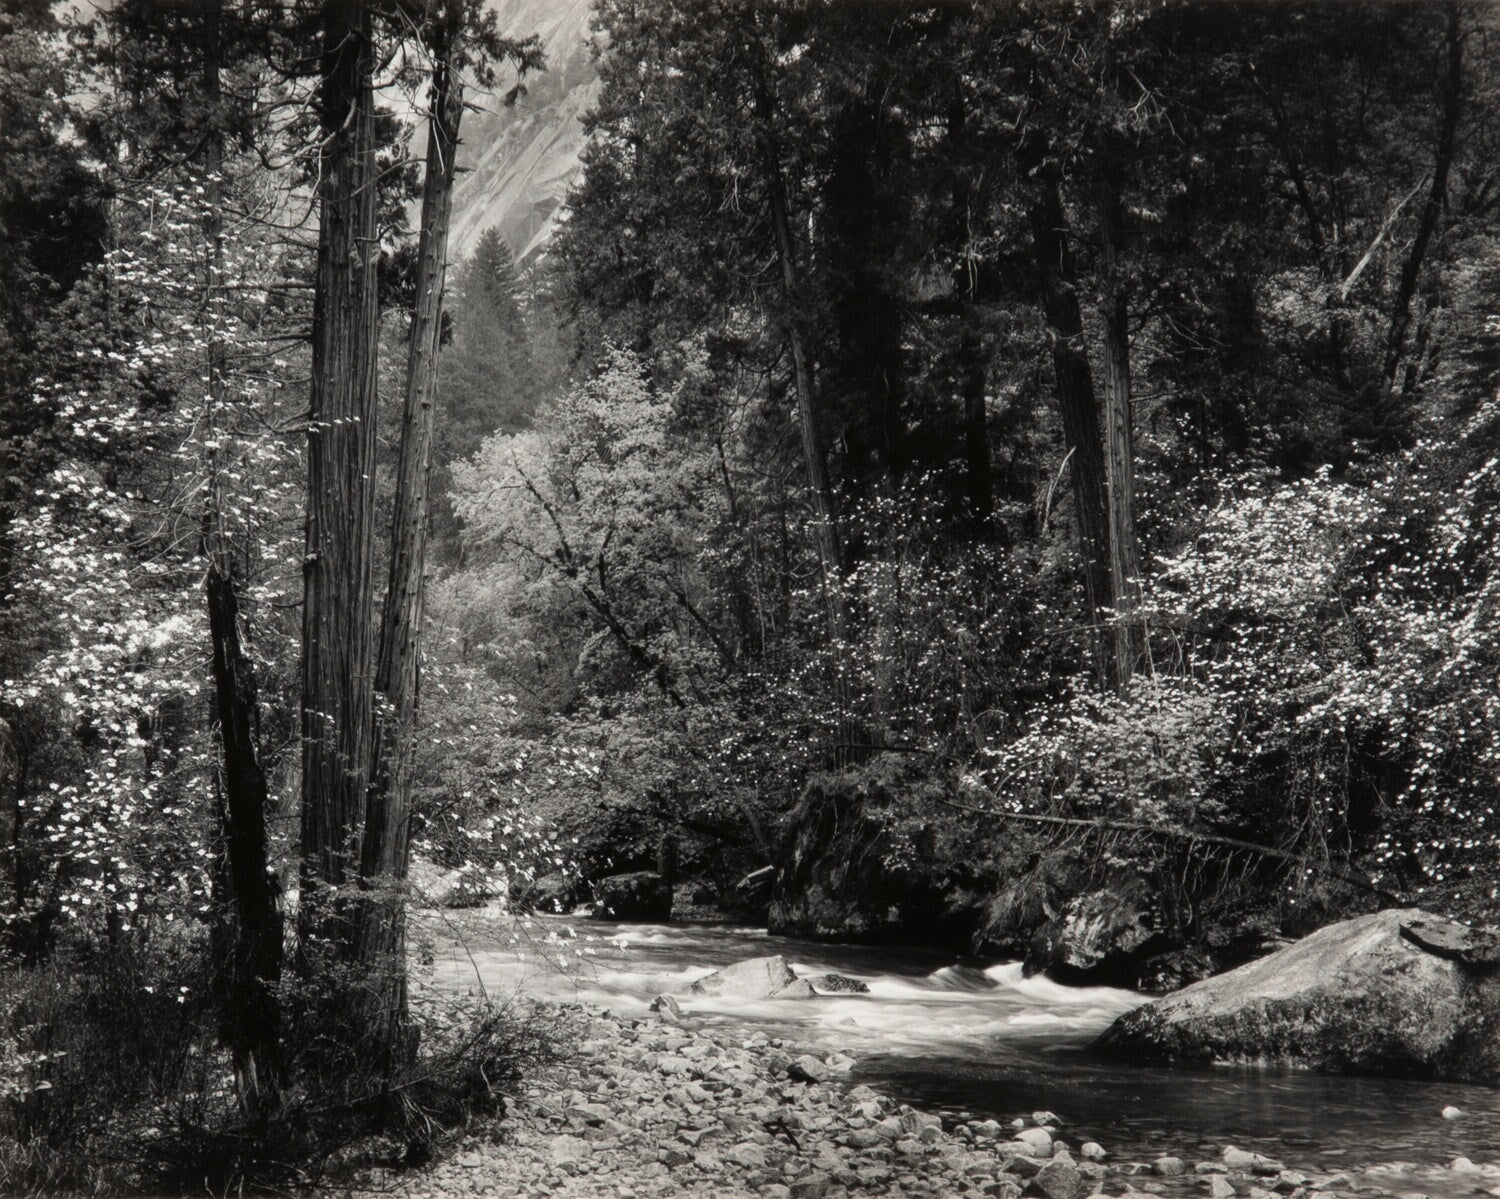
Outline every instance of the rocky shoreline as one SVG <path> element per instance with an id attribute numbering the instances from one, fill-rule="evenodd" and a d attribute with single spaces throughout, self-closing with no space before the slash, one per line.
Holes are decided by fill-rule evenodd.
<path id="1" fill-rule="evenodd" d="M 1443 1168 L 1390 1163 L 1344 1174 L 1299 1171 L 1266 1157 L 1227 1146 L 1216 1161 L 1184 1162 L 1164 1146 L 1158 1160 L 1117 1162 L 1096 1142 L 1075 1143 L 1062 1120 L 1043 1111 L 1003 1124 L 994 1120 L 952 1121 L 896 1102 L 865 1085 L 850 1085 L 854 1060 L 840 1053 L 805 1054 L 759 1033 L 740 1043 L 723 1030 L 686 1027 L 670 1006 L 643 1018 L 574 1008 L 585 1034 L 575 1059 L 515 1095 L 504 1118 L 436 1164 L 417 1171 L 369 1173 L 357 1182 L 356 1194 L 421 1197 L 494 1196 L 498 1199 L 589 1196 L 833 1199 L 870 1195 L 986 1197 L 990 1199 L 1086 1199 L 1090 1196 L 1164 1196 L 1198 1199 L 1333 1199 L 1354 1195 L 1408 1199 L 1469 1194 L 1500 1195 L 1500 1163 L 1476 1165 L 1461 1157 Z"/>

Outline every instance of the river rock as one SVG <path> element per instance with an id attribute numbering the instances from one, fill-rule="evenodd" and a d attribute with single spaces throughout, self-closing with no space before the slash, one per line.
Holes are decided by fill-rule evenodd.
<path id="1" fill-rule="evenodd" d="M 1400 932 L 1402 936 L 1426 951 L 1478 970 L 1488 970 L 1500 964 L 1500 930 L 1472 927 L 1449 920 L 1435 920 L 1423 918 L 1401 924 Z"/>
<path id="2" fill-rule="evenodd" d="M 799 980 L 782 955 L 775 955 L 748 959 L 707 975 L 693 982 L 688 989 L 692 994 L 728 997 L 741 1000 L 757 1000 L 770 998 Z"/>
<path id="3" fill-rule="evenodd" d="M 1046 1157 L 1051 1155 L 1053 1147 L 1053 1139 L 1050 1133 L 1044 1128 L 1027 1128 L 1014 1133 L 1013 1141 L 1026 1146 L 1026 1151 L 1033 1156 Z"/>
<path id="4" fill-rule="evenodd" d="M 626 921 L 669 922 L 671 917 L 672 887 L 661 875 L 650 871 L 639 871 L 605 877 L 593 882 L 595 902 L 594 915 L 599 918 Z"/>
<path id="5" fill-rule="evenodd" d="M 861 980 L 833 973 L 829 973 L 814 977 L 808 980 L 818 992 L 830 994 L 868 994 L 870 990 L 869 986 Z"/>
<path id="6" fill-rule="evenodd" d="M 790 1063 L 787 1068 L 788 1075 L 795 1080 L 810 1083 L 817 1083 L 826 1080 L 830 1073 L 828 1067 L 819 1059 L 811 1055 L 802 1055 Z"/>
<path id="7" fill-rule="evenodd" d="M 1231 1146 L 1222 1150 L 1222 1158 L 1227 1169 L 1232 1172 L 1264 1174 L 1278 1174 L 1284 1167 L 1281 1163 L 1263 1155 L 1239 1149 Z"/>
<path id="8" fill-rule="evenodd" d="M 1155 1160 L 1152 1164 L 1152 1169 L 1157 1175 L 1165 1177 L 1173 1177 L 1181 1175 L 1186 1172 L 1186 1163 L 1180 1158 L 1173 1156 L 1166 1156 Z"/>
<path id="9" fill-rule="evenodd" d="M 727 1148 L 722 1154 L 723 1159 L 745 1168 L 763 1168 L 767 1161 L 765 1152 L 760 1146 L 750 1142 L 744 1142 Z"/>
<path id="10" fill-rule="evenodd" d="M 680 1022 L 683 1014 L 680 1004 L 671 995 L 663 993 L 656 996 L 649 1005 L 649 1010 L 657 1013 L 665 1020 L 672 1022 Z"/>
<path id="11" fill-rule="evenodd" d="M 840 1052 L 835 1051 L 825 1055 L 823 1060 L 831 1073 L 840 1075 L 850 1073 L 857 1063 L 856 1059 Z"/>
<path id="12" fill-rule="evenodd" d="M 1002 1150 L 1004 1154 L 1001 1166 L 1003 1172 L 1013 1174 L 1022 1179 L 1030 1179 L 1040 1172 L 1046 1162 L 1026 1152 L 1014 1152 L 1007 1147 Z"/>
<path id="13" fill-rule="evenodd" d="M 408 870 L 408 883 L 413 901 L 425 906 L 444 907 L 443 899 L 449 890 L 456 885 L 461 872 L 457 869 L 447 869 L 427 859 L 413 855 Z"/>
<path id="14" fill-rule="evenodd" d="M 1131 886 L 1094 891 L 1074 898 L 1055 919 L 1050 920 L 1035 934 L 1023 966 L 1027 975 L 1043 972 L 1059 981 L 1069 983 L 1108 983 L 1126 986 L 1134 985 L 1141 963 L 1166 946 L 1166 941 L 1153 926 L 1149 903 L 1143 891 Z"/>
<path id="15" fill-rule="evenodd" d="M 832 1179 L 826 1174 L 813 1174 L 790 1183 L 790 1199 L 822 1199 L 832 1184 Z"/>
<path id="16" fill-rule="evenodd" d="M 1500 979 L 1424 949 L 1402 934 L 1401 927 L 1440 919 L 1418 909 L 1396 909 L 1333 924 L 1269 956 L 1157 1000 L 1121 1017 L 1096 1043 L 1097 1049 L 1142 1060 L 1231 1061 L 1292 1065 L 1339 1073 L 1388 1074 L 1494 1085 L 1500 1082 L 1500 1038 L 1493 1033 L 1500 1020 Z"/>
<path id="17" fill-rule="evenodd" d="M 1222 1175 L 1212 1175 L 1207 1179 L 1208 1191 L 1211 1199 L 1230 1199 L 1237 1194 L 1235 1187 Z"/>
<path id="18" fill-rule="evenodd" d="M 1048 1199 L 1081 1199 L 1089 1189 L 1088 1183 L 1074 1163 L 1060 1159 L 1053 1159 L 1044 1165 L 1026 1187 L 1026 1193 Z"/>

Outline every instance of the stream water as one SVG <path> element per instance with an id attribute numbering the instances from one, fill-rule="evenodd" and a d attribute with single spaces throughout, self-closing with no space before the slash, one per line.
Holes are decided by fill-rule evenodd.
<path id="1" fill-rule="evenodd" d="M 793 1045 L 842 1050 L 859 1060 L 855 1076 L 905 1101 L 943 1112 L 1004 1119 L 1043 1108 L 1059 1114 L 1073 1143 L 1096 1138 L 1118 1159 L 1150 1159 L 1170 1152 L 1189 1161 L 1216 1157 L 1227 1144 L 1276 1156 L 1301 1169 L 1347 1170 L 1395 1160 L 1433 1166 L 1463 1155 L 1479 1162 L 1500 1160 L 1500 1090 L 1389 1079 L 1336 1078 L 1259 1068 L 1182 1069 L 1132 1066 L 1090 1055 L 1086 1047 L 1115 1017 L 1142 1002 L 1140 994 L 1115 989 L 1066 987 L 1040 977 L 1024 979 L 1019 964 L 964 959 L 922 948 L 878 948 L 816 943 L 770 936 L 762 929 L 707 925 L 619 925 L 587 919 L 541 918 L 514 926 L 495 921 L 468 931 L 463 945 L 440 952 L 433 968 L 436 985 L 588 1002 L 624 1013 L 645 1012 L 651 998 L 728 964 L 759 955 L 782 954 L 801 977 L 833 972 L 865 981 L 870 993 L 754 1002 L 681 995 L 688 1018 L 745 1033 L 760 1031 Z M 1461 1119 L 1441 1118 L 1447 1104 L 1463 1109 Z"/>

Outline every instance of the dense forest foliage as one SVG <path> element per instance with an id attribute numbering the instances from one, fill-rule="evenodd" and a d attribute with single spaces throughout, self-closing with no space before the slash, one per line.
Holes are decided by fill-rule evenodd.
<path id="1" fill-rule="evenodd" d="M 1401 900 L 1472 918 L 1493 913 L 1500 877 L 1492 828 L 1500 789 L 1500 161 L 1495 9 L 1485 4 L 599 2 L 594 25 L 603 85 L 566 223 L 540 260 L 520 271 L 496 234 L 444 277 L 447 209 L 465 89 L 502 92 L 542 65 L 524 30 L 498 30 L 472 4 L 129 0 L 65 22 L 37 0 L 7 0 L 0 21 L 0 917 L 0 1098 L 12 1126 L 63 1147 L 27 1187 L 99 1132 L 79 1117 L 199 1096 L 178 1121 L 242 1174 L 253 1165 L 208 1135 L 230 1118 L 270 1126 L 360 1062 L 339 1110 L 388 1119 L 419 1040 L 456 1070 L 470 1034 L 426 1029 L 407 1000 L 403 909 L 411 859 L 458 871 L 470 895 L 575 902 L 601 877 L 650 868 L 707 902 L 827 935 L 899 936 L 938 921 L 954 944 L 1018 951 L 1070 901 L 1105 888 L 1135 896 L 1184 976 L 1224 962 L 1244 937 L 1302 931 L 1339 912 Z M 94 1058 L 124 1028 L 106 1087 Z M 771 895 L 738 884 L 770 865 Z"/>
<path id="2" fill-rule="evenodd" d="M 1475 915 L 1494 900 L 1496 438 L 1492 12 L 1471 6 L 976 5 L 717 5 L 600 5 L 603 88 L 568 221 L 538 282 L 570 327 L 585 376 L 543 405 L 527 431 L 491 437 L 454 478 L 469 559 L 443 585 L 462 654 L 513 695 L 529 745 L 515 779 L 578 833 L 584 873 L 652 862 L 651 835 L 686 830 L 708 870 L 735 844 L 743 865 L 790 862 L 777 833 L 818 822 L 802 795 L 808 776 L 830 772 L 889 828 L 879 853 L 951 874 L 955 829 L 964 888 L 1008 893 L 987 918 L 997 945 L 1073 893 L 1140 876 L 1184 943 L 1229 911 L 1294 928 L 1384 893 Z M 565 746 L 594 769 L 559 770 Z"/>

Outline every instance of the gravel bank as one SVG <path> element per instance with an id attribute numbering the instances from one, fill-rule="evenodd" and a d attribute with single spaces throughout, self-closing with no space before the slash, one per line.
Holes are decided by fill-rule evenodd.
<path id="1" fill-rule="evenodd" d="M 470 1139 L 452 1156 L 422 1171 L 365 1177 L 360 1195 L 537 1197 L 614 1196 L 625 1199 L 667 1196 L 833 1199 L 869 1195 L 1084 1199 L 1092 1195 L 1190 1197 L 1194 1199 L 1318 1199 L 1352 1195 L 1418 1197 L 1500 1194 L 1500 1164 L 1475 1165 L 1460 1158 L 1447 1168 L 1427 1169 L 1395 1162 L 1352 1174 L 1302 1173 L 1264 1157 L 1229 1148 L 1214 1162 L 1190 1162 L 1165 1154 L 1154 1162 L 1112 1162 L 1096 1143 L 1075 1143 L 1054 1116 L 1038 1112 L 1005 1125 L 992 1120 L 952 1124 L 847 1081 L 854 1060 L 836 1053 L 807 1056 L 758 1034 L 741 1044 L 722 1032 L 686 1027 L 671 1011 L 642 1020 L 602 1012 L 580 1013 L 588 1031 L 575 1064 L 518 1095 L 489 1140 Z"/>

